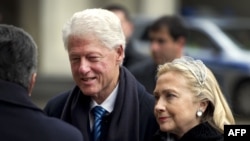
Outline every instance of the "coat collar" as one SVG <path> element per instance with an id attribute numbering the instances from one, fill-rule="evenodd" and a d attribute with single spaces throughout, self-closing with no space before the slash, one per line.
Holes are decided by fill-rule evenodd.
<path id="1" fill-rule="evenodd" d="M 29 108 L 36 110 L 39 110 L 42 111 L 33 103 L 28 95 L 28 91 L 26 89 L 19 85 L 11 82 L 0 80 L 0 101 L 2 101 L 16 105 L 24 107 Z"/>

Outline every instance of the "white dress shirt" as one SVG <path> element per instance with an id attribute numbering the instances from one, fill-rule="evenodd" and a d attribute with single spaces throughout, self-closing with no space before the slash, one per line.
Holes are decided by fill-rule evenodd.
<path id="1" fill-rule="evenodd" d="M 90 121 L 90 125 L 91 131 L 92 129 L 94 118 L 91 113 L 90 111 L 95 107 L 96 106 L 100 106 L 105 109 L 108 113 L 109 114 L 113 111 L 115 102 L 117 96 L 119 83 L 118 83 L 115 88 L 111 93 L 100 105 L 98 104 L 92 99 L 90 107 L 91 107 L 91 108 L 89 112 Z"/>

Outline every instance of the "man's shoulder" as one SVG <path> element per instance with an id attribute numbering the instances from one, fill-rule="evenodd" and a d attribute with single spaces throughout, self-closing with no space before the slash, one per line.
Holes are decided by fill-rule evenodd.
<path id="1" fill-rule="evenodd" d="M 44 127 L 45 132 L 46 132 L 51 135 L 50 136 L 54 138 L 54 140 L 68 141 L 72 140 L 77 141 L 81 141 L 83 140 L 81 132 L 75 127 L 74 126 L 59 119 L 58 118 L 50 117 L 45 116 L 44 119 L 44 123 L 46 123 L 42 125 L 46 126 L 48 127 Z"/>
<path id="2" fill-rule="evenodd" d="M 144 86 L 140 83 L 138 81 L 137 85 L 137 89 L 139 97 L 139 100 L 142 106 L 143 105 L 145 104 L 146 107 L 151 108 L 152 108 L 152 105 L 154 105 L 155 100 L 152 94 L 148 92 Z"/>
<path id="3" fill-rule="evenodd" d="M 141 74 L 143 70 L 144 71 L 153 67 L 151 66 L 154 66 L 154 63 L 152 59 L 147 59 L 141 62 L 139 62 L 134 65 L 129 69 L 130 71 L 133 75 L 137 74 Z"/>
<path id="4" fill-rule="evenodd" d="M 71 92 L 71 90 L 67 90 L 69 91 L 66 91 L 52 97 L 48 102 L 49 103 L 61 103 L 66 101 L 68 97 Z"/>
<path id="5" fill-rule="evenodd" d="M 44 112 L 48 115 L 44 117 L 44 122 L 45 120 L 46 124 L 50 126 L 50 129 L 49 129 L 53 135 L 51 136 L 55 136 L 56 135 L 60 137 L 56 137 L 63 141 L 74 140 L 78 141 L 83 140 L 82 135 L 82 134 L 77 128 L 66 122 L 62 120 L 60 120 L 61 115 L 64 108 L 64 106 L 71 92 L 71 90 L 68 90 L 53 97 L 49 100 L 44 109 Z"/>
<path id="6" fill-rule="evenodd" d="M 70 95 L 71 91 L 70 89 L 69 91 L 68 91 L 61 93 L 60 94 L 53 97 L 48 101 L 44 108 L 45 113 L 49 116 L 60 118 L 62 111 L 69 95 Z"/>

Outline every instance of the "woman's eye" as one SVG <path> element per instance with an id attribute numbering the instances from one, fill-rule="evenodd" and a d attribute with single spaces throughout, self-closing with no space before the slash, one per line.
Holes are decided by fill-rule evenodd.
<path id="1" fill-rule="evenodd" d="M 177 96 L 173 95 L 175 94 L 168 93 L 165 95 L 167 99 L 171 99 Z"/>
<path id="2" fill-rule="evenodd" d="M 158 95 L 154 95 L 155 100 L 158 100 L 159 98 L 159 96 Z"/>

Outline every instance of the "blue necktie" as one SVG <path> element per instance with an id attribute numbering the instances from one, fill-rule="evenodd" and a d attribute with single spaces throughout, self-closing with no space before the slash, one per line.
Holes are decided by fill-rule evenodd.
<path id="1" fill-rule="evenodd" d="M 93 134 L 93 138 L 94 140 L 92 141 L 98 141 L 100 137 L 101 133 L 101 123 L 102 119 L 106 112 L 106 110 L 100 106 L 97 106 L 93 108 L 92 111 L 92 112 L 94 116 L 94 121 L 92 133 Z"/>

